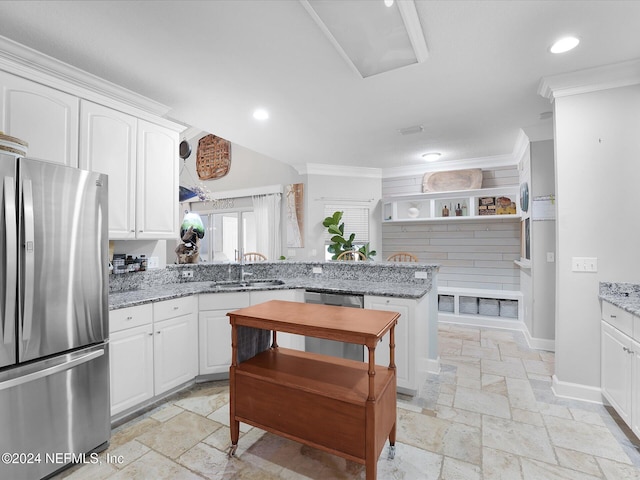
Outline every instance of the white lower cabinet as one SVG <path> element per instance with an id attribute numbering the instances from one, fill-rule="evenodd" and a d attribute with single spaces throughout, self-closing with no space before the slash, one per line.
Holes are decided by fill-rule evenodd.
<path id="1" fill-rule="evenodd" d="M 114 416 L 193 379 L 198 375 L 198 327 L 196 313 L 197 297 L 191 296 L 161 302 L 116 310 L 110 312 L 110 365 L 111 415 Z"/>
<path id="2" fill-rule="evenodd" d="M 638 437 L 640 437 L 640 341 L 640 319 L 634 315 L 603 301 L 603 320 L 601 324 L 601 390 L 604 397 L 624 420 Z"/>
<path id="3" fill-rule="evenodd" d="M 231 328 L 229 318 L 226 314 L 230 311 L 250 306 L 249 292 L 235 292 L 231 293 L 202 294 L 199 297 L 199 363 L 199 375 L 220 374 L 228 374 L 231 363 Z"/>
<path id="4" fill-rule="evenodd" d="M 110 312 L 110 381 L 111 415 L 115 415 L 154 397 L 153 370 L 153 339 L 152 306 L 149 304 L 135 307 L 121 309 Z"/>
<path id="5" fill-rule="evenodd" d="M 415 370 L 415 358 L 413 341 L 415 338 L 413 328 L 414 323 L 413 318 L 415 306 L 415 300 L 385 297 L 365 296 L 364 307 L 370 309 L 399 312 L 400 316 L 394 332 L 395 342 L 395 358 L 397 386 L 402 389 L 417 390 Z M 387 332 L 376 348 L 375 353 L 375 363 L 379 365 L 388 365 L 390 356 L 390 336 Z M 368 354 L 365 350 L 365 359 Z"/>

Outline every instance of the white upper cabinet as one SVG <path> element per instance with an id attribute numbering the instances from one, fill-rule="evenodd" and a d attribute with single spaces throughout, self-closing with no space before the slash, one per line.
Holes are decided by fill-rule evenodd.
<path id="1" fill-rule="evenodd" d="M 109 174 L 109 238 L 113 240 L 140 239 L 172 239 L 178 236 L 178 132 L 98 104 L 83 100 L 81 107 L 80 138 L 80 167 Z"/>
<path id="2" fill-rule="evenodd" d="M 136 208 L 136 237 L 140 239 L 175 239 L 178 234 L 179 225 L 178 204 L 179 176 L 178 154 L 179 136 L 177 132 L 161 126 L 142 120 L 138 120 L 137 181 Z"/>
<path id="3" fill-rule="evenodd" d="M 87 101 L 82 101 L 81 108 L 80 135 L 80 150 L 79 167 L 108 175 L 109 195 L 109 238 L 114 239 L 136 239 L 135 211 L 137 119 L 127 114 Z"/>
<path id="4" fill-rule="evenodd" d="M 0 110 L 1 114 L 0 131 L 28 142 L 27 157 L 74 167 L 78 167 L 78 123 L 79 101 L 77 97 L 23 78 L 0 71 Z"/>

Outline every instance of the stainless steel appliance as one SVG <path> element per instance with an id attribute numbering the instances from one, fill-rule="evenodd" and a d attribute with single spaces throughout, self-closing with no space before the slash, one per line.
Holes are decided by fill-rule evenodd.
<path id="1" fill-rule="evenodd" d="M 108 337 L 108 272 L 107 179 L 104 175 L 0 153 L 0 455 L 0 478 L 30 480 L 47 476 L 72 462 L 96 460 L 89 452 L 107 448 L 110 436 Z"/>
<path id="2" fill-rule="evenodd" d="M 334 341 L 310 337 L 305 337 L 305 350 L 310 352 L 319 353 L 332 356 L 362 361 L 364 360 L 364 347 L 360 345 Z M 312 291 L 306 291 L 304 297 L 305 303 L 310 303 L 339 306 L 354 308 L 364 308 L 364 300 L 362 295 L 356 295 L 340 294 Z"/>

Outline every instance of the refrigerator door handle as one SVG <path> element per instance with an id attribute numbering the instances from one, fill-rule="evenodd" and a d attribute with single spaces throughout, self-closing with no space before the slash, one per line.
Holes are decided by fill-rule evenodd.
<path id="1" fill-rule="evenodd" d="M 16 301 L 17 261 L 17 232 L 16 209 L 15 178 L 6 176 L 4 179 L 4 186 L 3 190 L 4 194 L 5 240 L 5 257 L 6 261 L 5 286 L 4 332 L 3 333 L 2 317 L 0 320 L 0 335 L 4 344 L 13 343 L 14 337 Z M 2 313 L 0 310 L 0 318 Z"/>
<path id="2" fill-rule="evenodd" d="M 0 391 L 15 387 L 27 383 L 67 370 L 95 359 L 105 354 L 105 349 L 100 349 L 73 359 L 63 363 L 28 374 L 0 382 Z"/>
<path id="3" fill-rule="evenodd" d="M 33 313 L 34 291 L 34 270 L 35 266 L 34 243 L 35 236 L 34 217 L 34 211 L 32 181 L 29 179 L 24 179 L 22 184 L 23 202 L 24 236 L 24 282 L 23 305 L 22 315 L 23 323 L 22 340 L 29 340 L 31 335 Z"/>

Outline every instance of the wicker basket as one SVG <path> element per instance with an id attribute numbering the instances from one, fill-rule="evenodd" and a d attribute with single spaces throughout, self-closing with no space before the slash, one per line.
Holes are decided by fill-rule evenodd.
<path id="1" fill-rule="evenodd" d="M 204 180 L 215 179 L 223 177 L 229 172 L 231 160 L 230 153 L 231 147 L 229 141 L 211 134 L 199 139 L 197 154 L 196 165 L 197 174 L 200 180 Z"/>
<path id="2" fill-rule="evenodd" d="M 13 155 L 22 157 L 26 156 L 28 145 L 28 143 L 15 137 L 9 136 L 0 131 L 0 152 Z"/>

